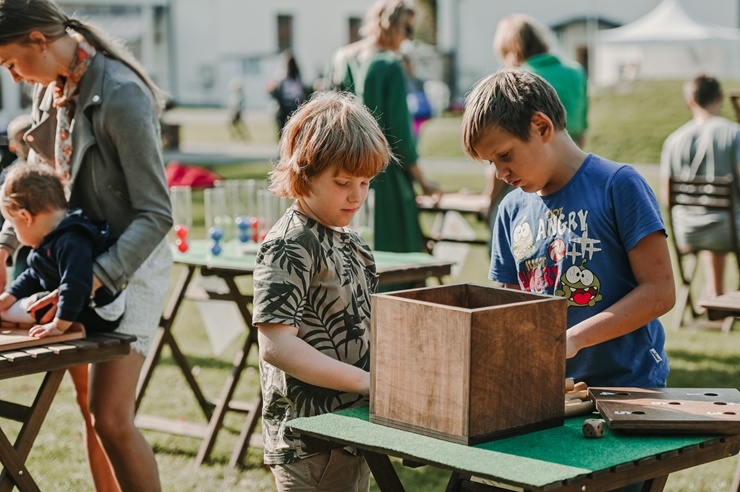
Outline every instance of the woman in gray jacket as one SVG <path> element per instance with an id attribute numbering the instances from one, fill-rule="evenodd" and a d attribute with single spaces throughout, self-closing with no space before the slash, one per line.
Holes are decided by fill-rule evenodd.
<path id="1" fill-rule="evenodd" d="M 160 489 L 156 462 L 151 448 L 134 424 L 135 394 L 138 377 L 152 337 L 158 325 L 169 283 L 172 258 L 165 237 L 172 223 L 170 206 L 162 158 L 158 118 L 163 99 L 160 92 L 128 51 L 95 28 L 69 17 L 51 0 L 0 0 L 0 62 L 16 80 L 35 84 L 32 114 L 34 126 L 25 137 L 32 149 L 29 161 L 39 160 L 55 167 L 65 180 L 70 208 L 80 208 L 92 220 L 107 220 L 117 241 L 107 252 L 97 258 L 94 268 L 93 290 L 102 288 L 114 293 L 126 288 L 127 294 L 126 312 L 118 331 L 138 336 L 132 352 L 126 358 L 94 365 L 90 371 L 90 409 L 94 418 L 95 432 L 107 454 L 121 489 L 135 491 Z M 5 262 L 18 244 L 7 232 L 0 237 L 0 262 Z M 0 291 L 6 287 L 5 269 L 0 268 Z"/>

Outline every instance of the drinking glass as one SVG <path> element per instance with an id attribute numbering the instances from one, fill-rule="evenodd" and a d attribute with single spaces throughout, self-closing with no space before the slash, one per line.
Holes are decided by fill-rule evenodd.
<path id="1" fill-rule="evenodd" d="M 230 225 L 231 220 L 227 213 L 226 191 L 224 187 L 219 187 L 208 188 L 204 190 L 205 219 L 205 225 L 207 233 L 207 238 L 211 240 L 210 253 L 214 256 L 219 256 L 223 248 L 223 242 L 225 238 L 225 229 Z"/>
<path id="2" fill-rule="evenodd" d="M 192 227 L 192 194 L 190 186 L 172 186 L 169 191 L 172 209 L 173 219 L 173 228 L 176 246 L 180 252 L 184 253 L 188 251 L 189 247 L 190 232 Z"/>

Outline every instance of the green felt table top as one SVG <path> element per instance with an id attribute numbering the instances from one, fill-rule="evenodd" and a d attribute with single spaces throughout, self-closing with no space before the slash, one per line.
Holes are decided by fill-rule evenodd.
<path id="1" fill-rule="evenodd" d="M 450 469 L 467 472 L 480 477 L 533 487 L 541 487 L 619 465 L 677 450 L 718 438 L 714 436 L 638 435 L 615 433 L 605 427 L 603 437 L 595 439 L 584 438 L 581 428 L 584 420 L 597 415 L 565 419 L 565 425 L 472 446 L 457 444 L 369 422 L 369 407 L 360 407 L 312 417 L 294 419 L 288 423 L 290 427 L 308 434 L 394 456 L 402 457 Z"/>
<path id="2" fill-rule="evenodd" d="M 257 247 L 254 243 L 241 244 L 233 241 L 223 243 L 222 252 L 219 256 L 214 256 L 208 253 L 210 246 L 209 241 L 203 240 L 190 240 L 188 252 L 180 253 L 173 245 L 174 260 L 178 263 L 215 268 L 243 271 L 249 274 L 253 271 L 256 259 Z M 431 255 L 423 253 L 399 253 L 379 251 L 373 251 L 375 257 L 378 274 L 388 270 L 406 267 L 420 267 L 444 264 L 449 266 L 453 262 L 436 258 Z"/>

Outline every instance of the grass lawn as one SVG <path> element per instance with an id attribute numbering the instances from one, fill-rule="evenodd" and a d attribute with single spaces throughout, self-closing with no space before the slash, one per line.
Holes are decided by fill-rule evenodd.
<path id="1" fill-rule="evenodd" d="M 680 102 L 680 82 L 668 83 L 644 83 L 594 94 L 591 103 L 591 123 L 587 150 L 624 162 L 657 163 L 663 137 L 689 117 Z M 216 443 L 210 462 L 200 467 L 193 465 L 200 442 L 195 439 L 145 431 L 146 437 L 155 449 L 164 490 L 181 492 L 198 491 L 275 491 L 269 471 L 261 465 L 261 451 L 250 450 L 243 468 L 231 469 L 228 461 L 241 429 L 243 415 L 230 413 Z M 75 405 L 70 382 L 65 380 L 46 420 L 30 456 L 28 466 L 42 490 L 92 490 L 86 469 L 80 430 L 81 422 Z M 737 387 L 740 364 L 740 328 L 727 335 L 714 331 L 687 329 L 668 332 L 668 349 L 672 370 L 668 385 L 675 387 Z M 175 334 L 194 368 L 193 373 L 210 398 L 217 398 L 242 338 L 217 357 L 213 355 L 194 303 L 185 302 L 175 324 Z M 199 422 L 205 421 L 169 353 L 166 349 L 156 369 L 143 403 L 142 412 Z M 728 490 L 738 458 L 733 457 L 671 475 L 665 490 L 684 492 Z M 423 156 L 462 157 L 459 141 L 459 115 L 433 119 L 424 130 L 420 147 Z M 397 460 L 393 463 L 409 491 L 443 490 L 450 473 L 430 467 L 405 468 Z M 436 168 L 428 173 L 450 192 L 463 188 L 478 190 L 483 188 L 482 172 Z M 484 247 L 471 247 L 459 276 L 450 282 L 487 282 L 488 257 Z M 34 376 L 0 382 L 0 398 L 27 403 L 39 379 Z M 256 358 L 253 352 L 234 399 L 245 401 L 254 396 L 259 386 Z M 242 165 L 215 166 L 215 170 L 227 178 L 264 177 L 269 165 L 249 163 Z M 183 129 L 183 139 L 228 141 L 225 129 L 194 125 Z M 272 128 L 249 126 L 254 140 L 269 141 L 273 138 Z M 18 425 L 3 421 L 3 430 L 15 437 Z M 202 231 L 202 217 L 195 220 L 194 229 Z M 195 192 L 194 200 L 202 200 L 202 192 Z M 655 186 L 655 173 L 651 171 L 649 179 Z M 740 88 L 740 84 L 726 85 L 726 89 Z M 202 208 L 196 207 L 196 214 L 202 214 Z M 668 324 L 670 312 L 663 321 Z"/>

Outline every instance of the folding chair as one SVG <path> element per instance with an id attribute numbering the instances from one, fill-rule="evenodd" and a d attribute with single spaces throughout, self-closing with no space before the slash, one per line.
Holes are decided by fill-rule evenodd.
<path id="1" fill-rule="evenodd" d="M 738 244 L 735 217 L 735 208 L 734 182 L 731 174 L 725 177 L 710 179 L 700 177 L 684 180 L 673 178 L 669 179 L 668 214 L 671 227 L 674 231 L 673 209 L 677 204 L 686 207 L 700 207 L 705 210 L 718 211 L 726 211 L 730 220 L 730 228 L 731 246 L 727 251 L 734 254 L 740 266 L 740 244 Z M 675 236 L 672 232 L 671 237 L 674 248 L 676 252 L 680 285 L 678 289 L 672 328 L 677 329 L 683 325 L 685 312 L 689 310 L 692 320 L 696 320 L 701 314 L 693 302 L 691 290 L 692 284 L 698 265 L 698 256 L 699 250 L 686 251 L 679 248 Z"/>

